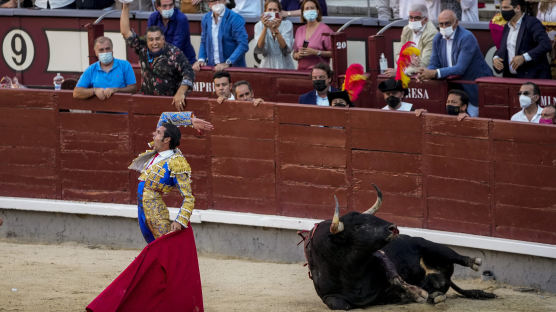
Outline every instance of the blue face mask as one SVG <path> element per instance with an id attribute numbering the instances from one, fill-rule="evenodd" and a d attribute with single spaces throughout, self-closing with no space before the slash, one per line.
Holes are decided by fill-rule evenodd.
<path id="1" fill-rule="evenodd" d="M 113 56 L 112 52 L 106 52 L 104 53 L 99 53 L 98 57 L 100 62 L 103 64 L 110 64 L 113 60 Z"/>
<path id="2" fill-rule="evenodd" d="M 171 18 L 174 12 L 174 8 L 166 10 L 164 10 L 163 9 L 161 14 L 163 18 L 167 19 Z"/>
<path id="3" fill-rule="evenodd" d="M 318 15 L 318 14 L 317 10 L 305 10 L 303 13 L 303 17 L 308 21 L 315 21 L 317 19 Z"/>

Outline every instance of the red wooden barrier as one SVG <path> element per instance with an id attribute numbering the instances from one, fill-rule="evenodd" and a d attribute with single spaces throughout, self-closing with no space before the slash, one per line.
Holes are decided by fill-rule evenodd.
<path id="1" fill-rule="evenodd" d="M 402 225 L 556 244 L 556 233 L 553 224 L 556 219 L 556 127 L 477 118 L 470 118 L 458 123 L 452 116 L 428 114 L 416 118 L 415 114 L 358 108 L 347 109 L 291 104 L 266 103 L 255 108 L 251 103 L 236 101 L 219 104 L 206 98 L 188 98 L 188 107 L 201 117 L 215 123 L 215 132 L 199 137 L 192 128 L 184 129 L 180 148 L 193 168 L 193 187 L 197 209 L 216 209 L 313 218 L 330 218 L 333 206 L 332 194 L 338 195 L 343 212 L 367 209 L 376 197 L 370 183 L 378 184 L 384 194 L 384 204 L 378 215 Z M 1 89 L 0 94 L 0 147 L 5 159 L 0 165 L 0 195 L 5 196 L 110 202 L 135 204 L 137 174 L 126 168 L 132 159 L 147 148 L 160 112 L 172 110 L 171 97 L 116 95 L 108 101 L 74 101 L 70 92 Z M 167 203 L 178 207 L 180 197 L 175 193 Z M 92 110 L 88 113 L 76 113 L 73 109 Z"/>
<path id="2" fill-rule="evenodd" d="M 521 110 L 519 102 L 519 97 L 517 94 L 522 84 L 529 81 L 533 82 L 539 86 L 541 91 L 541 106 L 556 105 L 556 80 L 534 79 L 522 79 L 508 78 L 486 77 L 475 80 L 479 86 L 479 100 L 480 106 L 479 113 L 481 117 L 485 117 L 503 119 L 509 120 L 513 114 Z"/>

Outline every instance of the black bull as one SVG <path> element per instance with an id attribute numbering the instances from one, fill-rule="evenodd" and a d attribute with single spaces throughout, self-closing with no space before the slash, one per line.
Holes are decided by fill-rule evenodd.
<path id="1" fill-rule="evenodd" d="M 305 242 L 305 252 L 313 282 L 318 295 L 330 309 L 350 309 L 379 304 L 402 303 L 427 300 L 432 303 L 443 301 L 446 293 L 450 287 L 466 297 L 479 299 L 494 298 L 493 294 L 477 290 L 462 290 L 450 280 L 456 263 L 477 270 L 481 262 L 481 258 L 470 258 L 459 254 L 444 245 L 431 242 L 422 238 L 399 235 L 395 225 L 372 215 L 379 209 L 383 196 L 376 186 L 378 197 L 377 201 L 373 207 L 364 213 L 351 212 L 339 218 L 339 208 L 336 200 L 336 212 L 333 219 L 319 223 Z"/>

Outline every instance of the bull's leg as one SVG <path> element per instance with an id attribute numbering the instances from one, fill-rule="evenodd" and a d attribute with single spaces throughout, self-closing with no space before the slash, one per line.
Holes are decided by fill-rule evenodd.
<path id="1" fill-rule="evenodd" d="M 332 310 L 348 310 L 353 308 L 347 301 L 340 297 L 334 296 L 335 295 L 330 295 L 323 298 L 323 302 Z"/>
<path id="2" fill-rule="evenodd" d="M 427 263 L 431 265 L 438 264 L 458 264 L 472 269 L 478 271 L 479 267 L 482 263 L 482 258 L 472 258 L 465 256 L 459 254 L 450 248 L 444 245 L 431 242 L 421 238 L 417 238 L 418 241 L 423 251 L 423 255 Z"/>
<path id="3" fill-rule="evenodd" d="M 428 293 L 423 289 L 414 285 L 407 283 L 398 273 L 395 266 L 385 253 L 381 249 L 372 255 L 377 258 L 383 267 L 388 281 L 391 285 L 395 285 L 401 287 L 405 292 L 413 301 L 418 302 L 424 302 L 428 297 Z"/>

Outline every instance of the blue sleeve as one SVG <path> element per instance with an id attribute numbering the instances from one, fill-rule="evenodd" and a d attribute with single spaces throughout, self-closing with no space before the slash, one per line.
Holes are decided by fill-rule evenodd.
<path id="1" fill-rule="evenodd" d="M 92 68 L 95 63 L 94 64 L 90 66 L 84 71 L 79 80 L 77 83 L 76 87 L 87 88 L 91 88 L 93 87 L 92 80 L 92 76 L 93 70 Z"/>
<path id="2" fill-rule="evenodd" d="M 327 16 L 328 15 L 327 11 L 327 7 L 326 0 L 319 0 L 319 3 L 321 8 L 322 14 L 323 16 Z"/>
<path id="3" fill-rule="evenodd" d="M 156 18 L 156 14 L 159 12 L 152 12 L 154 13 L 150 14 L 148 19 L 147 26 L 148 27 L 155 25 L 157 24 L 155 22 Z"/>
<path id="4" fill-rule="evenodd" d="M 462 38 L 460 46 L 462 47 L 462 51 L 458 55 L 455 65 L 450 67 L 439 68 L 440 72 L 442 78 L 453 75 L 463 76 L 468 69 L 468 68 L 472 67 L 472 62 L 476 54 L 473 50 L 478 49 L 478 43 L 476 40 L 475 36 L 469 33 Z"/>
<path id="5" fill-rule="evenodd" d="M 130 86 L 128 85 L 136 84 L 136 78 L 132 67 L 130 63 L 126 60 L 125 59 L 122 63 L 124 70 L 124 82 L 125 86 Z"/>
<path id="6" fill-rule="evenodd" d="M 440 58 L 438 52 L 440 49 L 439 44 L 443 43 L 442 42 L 439 38 L 439 37 L 438 33 L 435 38 L 433 40 L 433 45 L 432 52 L 429 65 L 428 64 L 428 69 L 437 69 L 441 67 Z"/>
<path id="7" fill-rule="evenodd" d="M 199 59 L 203 59 L 208 63 L 206 51 L 205 49 L 207 32 L 210 31 L 207 27 L 205 22 L 207 14 L 211 14 L 210 13 L 206 13 L 203 17 L 201 23 L 202 28 L 201 33 L 201 38 L 199 50 Z"/>
<path id="8" fill-rule="evenodd" d="M 237 45 L 233 52 L 228 59 L 230 60 L 232 64 L 235 64 L 237 60 L 241 58 L 249 50 L 248 43 L 248 36 L 245 27 L 245 20 L 239 15 L 235 15 L 229 20 L 232 24 L 232 36 Z"/>
<path id="9" fill-rule="evenodd" d="M 176 33 L 179 39 L 179 45 L 176 44 L 183 52 L 187 58 L 190 64 L 195 63 L 196 59 L 196 55 L 194 49 L 191 44 L 190 37 L 189 23 L 187 17 L 182 13 L 179 20 L 178 25 L 178 29 Z"/>

